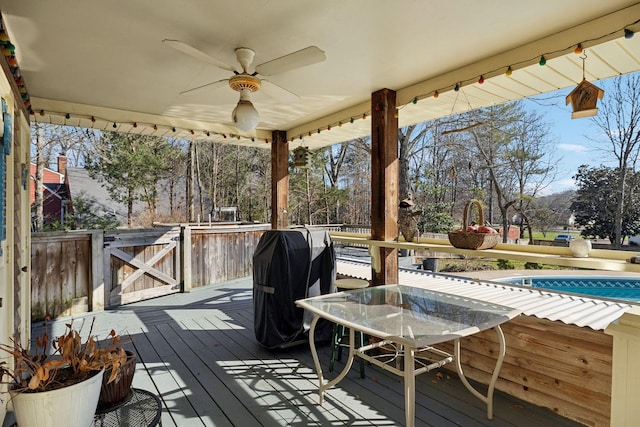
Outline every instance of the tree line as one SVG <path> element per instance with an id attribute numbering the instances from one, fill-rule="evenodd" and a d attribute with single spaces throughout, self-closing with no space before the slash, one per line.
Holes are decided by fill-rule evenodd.
<path id="1" fill-rule="evenodd" d="M 483 201 L 486 221 L 505 229 L 514 223 L 521 226 L 521 236 L 533 240 L 533 230 L 545 231 L 553 226 L 565 225 L 570 213 L 565 206 L 552 206 L 542 196 L 546 187 L 557 178 L 557 142 L 550 136 L 550 126 L 540 114 L 526 109 L 522 101 L 515 101 L 402 128 L 399 132 L 400 199 L 411 199 L 420 232 L 447 232 L 460 222 L 464 206 L 471 197 Z M 33 127 L 34 155 L 39 169 L 55 161 L 57 155 L 66 154 L 70 165 L 86 168 L 91 176 L 101 181 L 113 199 L 128 205 L 127 227 L 147 226 L 154 221 L 191 221 L 211 215 L 217 219 L 221 207 L 235 207 L 240 221 L 270 222 L 270 150 L 206 141 L 193 141 L 53 126 L 36 123 Z M 628 216 L 635 214 L 633 195 L 638 152 L 640 81 L 638 75 L 618 77 L 610 87 L 598 115 L 592 119 L 606 136 L 603 150 L 618 159 L 618 167 L 602 172 L 605 176 L 616 177 L 605 182 L 593 177 L 586 164 L 575 177 L 578 188 L 571 210 L 586 237 L 605 237 L 621 243 L 624 236 L 640 232 Z M 290 160 L 289 220 L 293 224 L 325 224 L 329 223 L 370 224 L 370 193 L 371 145 L 369 137 L 327 147 L 311 152 L 309 164 L 299 168 Z M 610 226 L 594 227 L 593 222 L 603 223 L 602 215 L 595 217 L 587 196 L 593 196 L 595 185 L 604 186 L 611 196 L 605 204 L 613 221 Z M 145 203 L 145 215 L 133 216 L 133 205 L 136 201 Z M 81 200 L 84 211 L 91 208 L 90 200 Z"/>

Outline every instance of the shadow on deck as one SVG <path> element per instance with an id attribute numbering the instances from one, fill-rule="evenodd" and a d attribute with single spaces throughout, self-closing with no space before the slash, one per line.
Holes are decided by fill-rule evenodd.
<path id="1" fill-rule="evenodd" d="M 317 379 L 308 345 L 302 345 L 275 351 L 265 349 L 255 339 L 253 329 L 252 279 L 247 278 L 195 290 L 189 293 L 172 295 L 123 306 L 75 320 L 74 324 L 84 321 L 87 329 L 95 316 L 94 332 L 101 338 L 112 328 L 124 335 L 129 334 L 131 339 L 130 347 L 139 355 L 133 386 L 157 393 L 163 402 L 162 422 L 163 426 L 341 426 L 398 426 L 404 424 L 404 398 L 401 378 L 371 366 L 366 366 L 366 379 L 360 379 L 357 363 L 344 380 L 326 393 L 324 405 L 318 405 Z M 444 370 L 436 370 L 416 377 L 416 426 L 576 426 L 581 425 L 556 415 L 548 409 L 536 407 L 497 391 L 494 397 L 494 420 L 487 420 L 485 405 L 469 393 L 455 375 Z M 48 325 L 51 334 L 62 333 L 67 319 L 62 319 Z M 329 359 L 328 346 L 321 346 L 320 355 L 326 375 Z"/>

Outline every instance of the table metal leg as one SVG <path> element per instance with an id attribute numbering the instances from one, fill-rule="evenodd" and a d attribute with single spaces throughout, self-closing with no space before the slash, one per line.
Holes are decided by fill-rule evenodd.
<path id="1" fill-rule="evenodd" d="M 319 382 L 319 402 L 322 406 L 324 398 L 324 392 L 331 387 L 339 382 L 346 376 L 352 365 L 354 357 L 355 339 L 354 328 L 349 328 L 349 355 L 344 368 L 337 377 L 332 380 L 325 383 L 320 362 L 315 344 L 315 329 L 320 316 L 315 315 L 310 325 L 309 342 L 312 355 Z"/>
<path id="2" fill-rule="evenodd" d="M 457 338 L 454 343 L 454 355 L 456 364 L 456 368 L 461 380 L 467 389 L 478 398 L 487 404 L 487 419 L 493 419 L 493 395 L 495 387 L 506 352 L 506 343 L 503 332 L 499 325 L 493 328 L 497 333 L 500 346 L 498 357 L 493 372 L 486 396 L 477 391 L 469 382 L 463 372 L 460 359 L 460 342 Z"/>
<path id="3" fill-rule="evenodd" d="M 406 418 L 405 425 L 408 427 L 414 427 L 415 423 L 415 376 L 414 372 L 415 364 L 415 349 L 404 346 L 403 350 L 404 366 L 404 381 L 405 403 L 405 412 Z"/>

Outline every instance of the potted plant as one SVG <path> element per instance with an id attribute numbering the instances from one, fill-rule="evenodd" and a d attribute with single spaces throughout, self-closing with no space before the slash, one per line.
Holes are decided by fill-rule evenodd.
<path id="1" fill-rule="evenodd" d="M 106 367 L 103 379 L 98 404 L 98 409 L 104 411 L 117 405 L 126 399 L 129 395 L 136 365 L 136 355 L 132 351 L 125 350 L 126 357 L 125 361 L 119 368 L 115 378 L 113 378 L 113 369 Z"/>
<path id="2" fill-rule="evenodd" d="M 91 424 L 96 409 L 105 370 L 109 370 L 110 374 L 106 382 L 112 382 L 117 378 L 126 359 L 126 354 L 118 336 L 113 329 L 104 342 L 100 343 L 93 334 L 93 321 L 88 336 L 84 343 L 79 332 L 70 323 L 66 325 L 64 334 L 51 340 L 46 332 L 35 338 L 35 348 L 23 348 L 19 342 L 12 340 L 12 345 L 0 344 L 0 349 L 10 354 L 13 358 L 13 367 L 5 361 L 0 361 L 0 383 L 8 384 L 15 415 L 18 425 L 44 427 L 61 425 L 86 427 Z"/>

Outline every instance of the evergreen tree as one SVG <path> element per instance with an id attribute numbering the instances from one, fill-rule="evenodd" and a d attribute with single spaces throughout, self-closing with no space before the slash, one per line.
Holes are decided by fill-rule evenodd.
<path id="1" fill-rule="evenodd" d="M 167 174 L 174 159 L 174 150 L 166 139 L 139 135 L 110 132 L 104 134 L 95 150 L 96 156 L 86 159 L 86 167 L 91 177 L 103 182 L 112 199 L 127 205 L 127 224 L 130 228 L 133 224 L 133 205 L 136 200 L 145 201 L 150 212 L 155 213 L 158 199 L 157 185 L 159 180 Z"/>
<path id="2" fill-rule="evenodd" d="M 575 223 L 584 227 L 581 233 L 584 237 L 601 238 L 608 238 L 613 244 L 617 239 L 616 222 L 617 203 L 611 196 L 619 186 L 620 175 L 616 169 L 603 166 L 597 167 L 590 167 L 582 165 L 575 177 L 578 187 L 574 201 L 570 206 L 575 215 Z M 626 236 L 640 234 L 640 172 L 629 172 L 626 177 L 627 185 L 630 191 L 626 192 L 626 198 L 624 202 L 625 209 L 622 214 L 621 231 L 623 241 Z"/>

